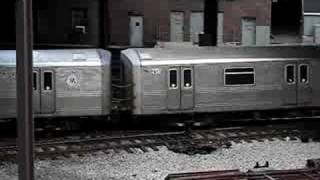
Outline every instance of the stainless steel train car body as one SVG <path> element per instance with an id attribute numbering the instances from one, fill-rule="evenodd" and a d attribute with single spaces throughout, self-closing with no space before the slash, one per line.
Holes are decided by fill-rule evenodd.
<path id="1" fill-rule="evenodd" d="M 132 113 L 138 115 L 189 113 L 220 112 L 250 110 L 266 110 L 287 108 L 312 107 L 320 107 L 320 70 L 320 49 L 312 46 L 310 47 L 271 47 L 249 48 L 214 48 L 206 47 L 187 49 L 163 49 L 159 48 L 151 49 L 131 49 L 123 51 L 121 57 L 125 67 L 125 72 L 127 76 L 126 82 L 134 84 L 130 92 L 133 98 Z"/>
<path id="2" fill-rule="evenodd" d="M 33 77 L 33 102 L 35 117 L 46 117 L 95 116 L 100 116 L 109 115 L 111 107 L 110 87 L 111 79 L 110 68 L 111 56 L 108 51 L 97 49 L 71 49 L 69 50 L 35 50 L 33 53 L 33 64 L 34 68 Z M 16 118 L 16 68 L 15 70 L 16 58 L 15 51 L 0 51 L 0 119 L 11 118 Z"/>

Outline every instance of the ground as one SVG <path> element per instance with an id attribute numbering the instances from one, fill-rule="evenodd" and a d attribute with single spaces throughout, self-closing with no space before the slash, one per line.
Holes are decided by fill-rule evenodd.
<path id="1" fill-rule="evenodd" d="M 309 143 L 302 143 L 299 141 L 273 141 L 233 144 L 232 148 L 228 149 L 221 149 L 207 155 L 197 155 L 191 156 L 183 154 L 177 154 L 167 150 L 165 147 L 160 148 L 160 151 L 151 151 L 145 154 L 138 150 L 132 154 L 125 152 L 116 153 L 112 152 L 107 154 L 101 152 L 93 155 L 87 155 L 83 157 L 76 156 L 69 158 L 63 158 L 56 160 L 37 160 L 35 164 L 35 169 L 36 179 L 53 180 L 68 180 L 72 179 L 81 180 L 93 179 L 102 180 L 154 180 L 163 179 L 171 173 L 197 171 L 222 170 L 239 169 L 243 171 L 253 168 L 256 162 L 263 164 L 268 160 L 272 169 L 283 169 L 304 168 L 307 159 L 320 158 L 320 143 L 313 142 Z M 17 179 L 17 165 L 12 163 L 4 163 L 0 168 L 0 180 L 13 180 Z"/>

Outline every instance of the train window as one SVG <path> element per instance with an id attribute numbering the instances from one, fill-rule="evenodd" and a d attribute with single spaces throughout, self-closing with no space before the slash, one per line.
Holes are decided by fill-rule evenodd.
<path id="1" fill-rule="evenodd" d="M 308 78 L 309 74 L 309 70 L 308 65 L 300 65 L 300 82 L 302 83 L 306 83 L 304 84 L 308 83 L 309 79 Z"/>
<path id="2" fill-rule="evenodd" d="M 190 69 L 185 69 L 183 73 L 184 77 L 184 87 L 187 88 L 191 88 L 192 86 L 192 70 Z"/>
<path id="3" fill-rule="evenodd" d="M 169 70 L 169 88 L 174 89 L 176 89 L 178 86 L 177 82 L 178 83 L 177 77 L 178 79 L 177 74 L 177 70 L 175 69 L 171 69 L 173 70 Z"/>
<path id="4" fill-rule="evenodd" d="M 228 68 L 230 69 L 225 69 L 225 85 L 253 85 L 255 82 L 254 72 L 254 68 Z"/>
<path id="5" fill-rule="evenodd" d="M 295 82 L 295 66 L 293 65 L 287 65 L 286 68 L 286 82 L 290 84 L 294 84 Z"/>
<path id="6" fill-rule="evenodd" d="M 38 84 L 37 79 L 38 73 L 37 72 L 33 72 L 33 90 L 37 90 L 38 88 Z"/>
<path id="7" fill-rule="evenodd" d="M 52 78 L 52 72 L 44 72 L 44 90 L 48 91 L 52 90 L 53 86 L 52 88 L 52 82 L 53 84 L 52 80 L 53 76 Z"/>
<path id="8" fill-rule="evenodd" d="M 240 73 L 245 72 L 245 73 L 249 72 L 253 72 L 255 70 L 252 68 L 233 68 L 231 69 L 226 69 L 225 72 L 228 73 Z"/>

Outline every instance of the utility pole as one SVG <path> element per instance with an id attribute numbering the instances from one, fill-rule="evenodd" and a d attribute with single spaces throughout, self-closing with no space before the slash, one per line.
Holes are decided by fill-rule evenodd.
<path id="1" fill-rule="evenodd" d="M 17 104 L 16 103 L 17 111 L 18 137 L 18 152 L 19 174 L 19 180 L 34 180 L 33 143 L 34 139 L 33 124 L 33 113 L 32 94 L 33 96 L 32 82 L 33 54 L 32 56 L 33 46 L 33 33 L 32 10 L 32 0 L 16 0 L 16 70 Z"/>

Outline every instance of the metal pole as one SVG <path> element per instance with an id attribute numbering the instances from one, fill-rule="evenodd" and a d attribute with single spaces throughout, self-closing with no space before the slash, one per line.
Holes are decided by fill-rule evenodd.
<path id="1" fill-rule="evenodd" d="M 18 134 L 18 149 L 19 177 L 20 180 L 34 180 L 33 149 L 33 143 L 34 139 L 33 130 L 33 118 L 32 97 L 33 93 L 32 84 L 32 69 L 33 65 L 32 63 L 33 38 L 32 5 L 32 0 L 16 0 L 16 58 L 17 56 L 16 64 L 17 64 L 16 68 L 17 100 L 17 112 Z"/>

